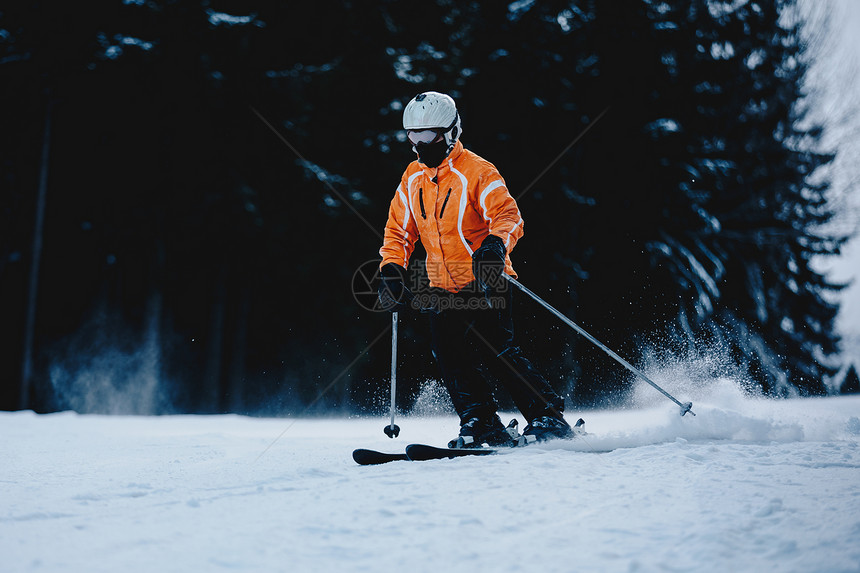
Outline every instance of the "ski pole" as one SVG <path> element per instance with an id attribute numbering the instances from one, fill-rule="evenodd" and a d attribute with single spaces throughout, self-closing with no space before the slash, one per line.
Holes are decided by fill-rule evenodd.
<path id="1" fill-rule="evenodd" d="M 586 331 L 559 311 L 546 302 L 533 292 L 508 274 L 503 272 L 502 276 L 555 315 L 566 324 L 590 341 L 630 371 L 642 379 L 672 401 L 678 405 L 681 409 L 680 415 L 683 416 L 688 412 L 695 416 L 695 414 L 692 410 L 692 402 L 682 403 L 672 396 L 651 380 L 648 377 Z"/>
<path id="2" fill-rule="evenodd" d="M 390 424 L 384 427 L 384 432 L 390 438 L 394 438 L 399 435 L 400 429 L 395 423 L 396 393 L 397 354 L 397 341 L 398 319 L 398 312 L 392 312 L 392 347 L 391 370 L 391 385 L 390 408 Z"/>

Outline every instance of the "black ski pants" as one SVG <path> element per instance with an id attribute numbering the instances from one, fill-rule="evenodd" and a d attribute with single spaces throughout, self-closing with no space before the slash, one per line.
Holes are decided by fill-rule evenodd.
<path id="1" fill-rule="evenodd" d="M 504 285 L 487 296 L 472 284 L 459 293 L 450 293 L 441 289 L 433 289 L 440 312 L 430 314 L 433 353 L 440 368 L 443 381 L 462 424 L 472 417 L 488 419 L 496 413 L 497 407 L 490 382 L 492 378 L 499 380 L 528 422 L 545 415 L 560 417 L 564 407 L 564 401 L 553 389 L 515 343 L 512 313 L 512 289 L 506 280 Z"/>

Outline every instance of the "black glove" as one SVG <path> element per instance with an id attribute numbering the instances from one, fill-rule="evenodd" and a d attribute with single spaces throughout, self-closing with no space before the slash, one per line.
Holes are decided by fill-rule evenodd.
<path id="1" fill-rule="evenodd" d="M 473 273 L 479 285 L 482 289 L 487 290 L 499 284 L 500 277 L 505 268 L 506 256 L 506 251 L 504 243 L 501 238 L 494 235 L 488 235 L 482 243 L 481 247 L 476 250 L 472 255 L 473 265 Z"/>
<path id="2" fill-rule="evenodd" d="M 404 281 L 406 274 L 406 270 L 401 266 L 394 263 L 389 263 L 380 268 L 380 282 L 378 288 L 378 297 L 380 305 L 382 309 L 390 312 L 394 312 L 408 309 L 414 297 L 413 293 L 406 287 Z"/>

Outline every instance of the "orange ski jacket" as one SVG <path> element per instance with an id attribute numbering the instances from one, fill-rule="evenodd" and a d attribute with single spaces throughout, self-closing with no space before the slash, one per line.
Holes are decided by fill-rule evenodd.
<path id="1" fill-rule="evenodd" d="M 416 161 L 409 164 L 391 202 L 380 254 L 382 258 L 381 266 L 392 262 L 407 268 L 416 240 L 420 239 L 427 253 L 427 272 L 431 285 L 456 293 L 475 279 L 472 270 L 472 254 L 489 234 L 497 235 L 505 242 L 506 252 L 505 272 L 516 278 L 509 254 L 523 234 L 523 220 L 516 202 L 509 192 L 503 179 L 494 165 L 468 150 L 458 141 L 455 147 L 440 167 L 431 169 Z"/>

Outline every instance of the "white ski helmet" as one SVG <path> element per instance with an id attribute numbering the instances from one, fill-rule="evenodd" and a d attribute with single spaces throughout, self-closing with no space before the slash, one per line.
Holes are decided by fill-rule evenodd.
<path id="1" fill-rule="evenodd" d="M 407 130 L 422 130 L 429 129 L 438 130 L 443 136 L 450 152 L 462 133 L 460 117 L 454 100 L 449 95 L 433 91 L 429 91 L 417 95 L 406 106 L 403 116 L 403 127 Z"/>

